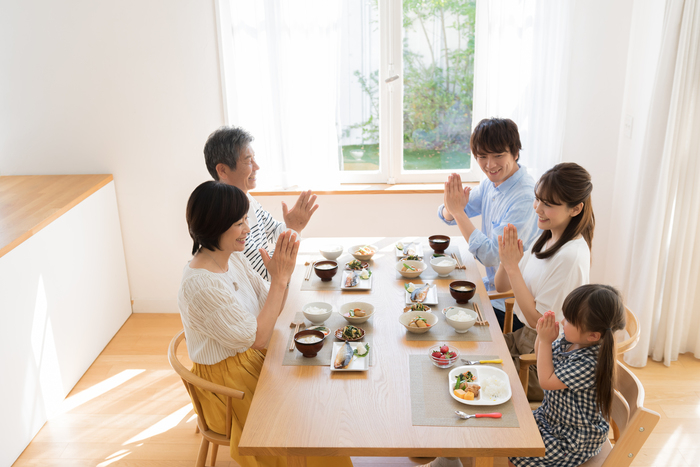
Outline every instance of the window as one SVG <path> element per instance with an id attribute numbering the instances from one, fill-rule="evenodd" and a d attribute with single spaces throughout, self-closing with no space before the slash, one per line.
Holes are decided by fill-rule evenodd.
<path id="1" fill-rule="evenodd" d="M 280 0 L 269 2 L 247 2 L 243 0 L 218 0 L 220 44 L 226 117 L 229 124 L 244 126 L 256 137 L 255 149 L 268 183 L 284 186 L 344 182 L 369 183 L 436 182 L 445 180 L 448 173 L 459 172 L 466 179 L 478 180 L 478 173 L 472 172 L 469 142 L 472 124 L 475 0 Z"/>

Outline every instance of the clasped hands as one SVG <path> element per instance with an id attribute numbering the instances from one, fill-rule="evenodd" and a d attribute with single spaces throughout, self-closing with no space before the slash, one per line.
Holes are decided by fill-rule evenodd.
<path id="1" fill-rule="evenodd" d="M 459 174 L 454 173 L 448 176 L 448 180 L 445 184 L 444 197 L 444 206 L 446 211 L 454 218 L 456 214 L 463 213 L 468 203 L 471 189 L 470 187 L 462 187 L 461 178 Z"/>
<path id="2" fill-rule="evenodd" d="M 269 253 L 263 248 L 259 249 L 263 262 L 268 272 L 273 280 L 282 280 L 285 284 L 289 282 L 295 267 L 297 255 L 300 243 L 295 233 L 289 230 L 287 230 L 280 235 L 278 239 L 273 257 L 270 257 Z"/>
<path id="3" fill-rule="evenodd" d="M 542 342 L 550 346 L 559 336 L 559 324 L 555 319 L 555 315 L 553 311 L 547 311 L 543 316 L 538 319 L 536 328 L 538 339 Z"/>
<path id="4" fill-rule="evenodd" d="M 518 237 L 517 233 L 517 229 L 513 224 L 509 224 L 504 228 L 503 235 L 498 235 L 498 240 L 499 248 L 498 252 L 500 261 L 507 272 L 519 267 L 518 265 L 524 254 L 523 243 Z"/>

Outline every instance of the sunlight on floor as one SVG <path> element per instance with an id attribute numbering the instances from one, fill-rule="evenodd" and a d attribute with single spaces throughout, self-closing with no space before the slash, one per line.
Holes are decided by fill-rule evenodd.
<path id="1" fill-rule="evenodd" d="M 190 403 L 150 427 L 123 443 L 123 445 L 127 445 L 133 443 L 161 434 L 177 426 L 192 409 L 192 404 Z"/>
<path id="2" fill-rule="evenodd" d="M 58 411 L 54 416 L 67 412 L 85 403 L 102 395 L 127 381 L 146 371 L 142 369 L 133 369 L 131 370 L 125 370 L 79 393 L 64 400 Z"/>
<path id="3" fill-rule="evenodd" d="M 122 459 L 132 453 L 130 452 L 132 451 L 125 450 L 121 450 L 109 456 L 105 462 L 100 463 L 95 467 L 105 467 L 113 463 Z"/>

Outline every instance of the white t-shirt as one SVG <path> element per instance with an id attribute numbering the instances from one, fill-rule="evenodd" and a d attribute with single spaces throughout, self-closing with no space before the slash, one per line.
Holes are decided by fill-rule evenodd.
<path id="1" fill-rule="evenodd" d="M 590 261 L 590 250 L 584 238 L 578 238 L 567 243 L 557 251 L 555 255 L 547 259 L 538 259 L 532 252 L 532 247 L 525 253 L 519 264 L 523 278 L 536 303 L 536 310 L 542 315 L 549 310 L 554 311 L 556 320 L 561 322 L 563 318 L 562 305 L 567 295 L 576 288 L 589 283 Z M 531 327 L 515 300 L 514 312 L 525 326 Z"/>
<path id="2" fill-rule="evenodd" d="M 255 341 L 257 330 L 257 317 L 265 303 L 269 289 L 269 283 L 261 278 L 258 273 L 254 271 L 242 252 L 235 252 L 230 257 L 228 263 L 228 271 L 224 273 L 214 273 L 204 269 L 191 268 L 189 263 L 185 266 L 178 296 L 178 304 L 184 328 L 189 356 L 194 363 L 211 365 L 249 349 Z"/>

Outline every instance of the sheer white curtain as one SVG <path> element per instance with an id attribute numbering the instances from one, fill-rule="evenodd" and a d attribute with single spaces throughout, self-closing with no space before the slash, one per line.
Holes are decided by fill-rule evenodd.
<path id="1" fill-rule="evenodd" d="M 645 365 L 649 356 L 668 365 L 682 353 L 691 352 L 700 357 L 700 275 L 700 89 L 700 4 L 694 0 L 667 0 L 665 10 L 659 55 L 650 59 L 655 75 L 644 133 L 644 144 L 640 153 L 634 156 L 634 162 L 640 165 L 639 175 L 630 181 L 630 171 L 617 169 L 616 190 L 631 190 L 634 196 L 616 194 L 616 202 L 627 197 L 626 209 L 632 210 L 630 235 L 611 236 L 611 251 L 620 251 L 612 261 L 619 260 L 624 293 L 630 307 L 638 316 L 641 326 L 640 343 L 624 357 L 628 364 L 640 367 Z"/>
<path id="2" fill-rule="evenodd" d="M 245 128 L 256 138 L 253 144 L 261 169 L 258 179 L 261 186 L 307 186 L 312 179 L 318 185 L 320 173 L 325 181 L 334 182 L 339 177 L 338 156 L 338 132 L 336 128 L 340 36 L 339 25 L 340 2 L 324 0 L 220 0 L 221 43 L 224 81 L 228 123 Z"/>
<path id="3" fill-rule="evenodd" d="M 558 0 L 554 2 L 542 0 L 491 0 L 477 2 L 476 23 L 476 40 L 474 102 L 474 125 L 483 118 L 495 117 L 510 118 L 518 124 L 523 149 L 521 160 L 535 179 L 552 166 L 561 161 L 566 107 L 566 98 L 569 63 L 570 32 L 572 28 L 572 9 L 571 0 Z"/>

